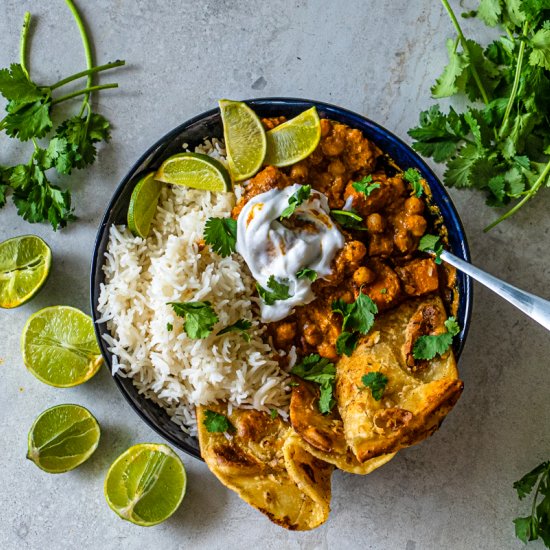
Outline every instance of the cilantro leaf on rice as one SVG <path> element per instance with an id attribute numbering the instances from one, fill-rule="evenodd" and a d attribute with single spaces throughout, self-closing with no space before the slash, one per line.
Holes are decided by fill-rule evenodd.
<path id="1" fill-rule="evenodd" d="M 220 320 L 212 307 L 210 302 L 206 301 L 197 301 L 195 302 L 168 302 L 172 307 L 176 314 L 184 319 L 184 329 L 189 337 L 195 339 L 199 339 L 207 337 L 212 331 L 215 324 Z"/>

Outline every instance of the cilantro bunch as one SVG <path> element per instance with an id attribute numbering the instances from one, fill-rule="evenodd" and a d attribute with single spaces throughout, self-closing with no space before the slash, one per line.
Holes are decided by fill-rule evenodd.
<path id="1" fill-rule="evenodd" d="M 4 206 L 10 193 L 19 215 L 31 223 L 49 221 L 54 230 L 65 226 L 74 216 L 70 191 L 52 183 L 47 175 L 50 170 L 60 175 L 70 175 L 73 169 L 82 169 L 93 163 L 96 157 L 96 143 L 110 139 L 110 124 L 106 118 L 92 111 L 90 103 L 91 94 L 98 90 L 117 87 L 115 83 L 93 86 L 93 77 L 96 73 L 123 65 L 125 61 L 117 61 L 100 66 L 93 66 L 90 43 L 81 18 L 72 0 L 65 0 L 80 30 L 87 62 L 87 69 L 49 85 L 39 85 L 31 80 L 26 61 L 26 48 L 31 15 L 25 12 L 20 45 L 20 62 L 11 64 L 10 68 L 0 69 L 0 93 L 7 101 L 6 109 L 7 115 L 0 120 L 0 132 L 4 131 L 9 137 L 24 142 L 31 141 L 34 148 L 27 162 L 10 166 L 0 166 L 0 207 Z M 56 128 L 47 145 L 43 146 L 38 141 L 52 133 L 54 106 L 79 96 L 83 96 L 79 113 L 63 122 Z M 56 90 L 81 78 L 87 78 L 86 87 L 58 97 Z"/>
<path id="2" fill-rule="evenodd" d="M 486 228 L 488 230 L 516 212 L 544 186 L 550 185 L 550 0 L 481 0 L 477 11 L 470 12 L 463 17 L 476 17 L 492 28 L 498 26 L 506 33 L 485 47 L 465 37 L 458 21 L 447 0 L 441 0 L 455 28 L 457 36 L 447 42 L 449 63 L 430 91 L 435 99 L 454 96 L 467 96 L 469 105 L 464 112 L 458 112 L 451 107 L 446 115 L 437 104 L 421 113 L 419 126 L 408 131 L 413 140 L 413 148 L 437 162 L 447 164 L 443 179 L 446 185 L 461 188 L 473 188 L 485 191 L 489 206 L 502 207 L 515 201 L 512 207 Z"/>

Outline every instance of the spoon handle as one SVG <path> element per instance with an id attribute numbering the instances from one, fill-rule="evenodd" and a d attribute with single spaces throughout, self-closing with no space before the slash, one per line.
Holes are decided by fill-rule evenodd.
<path id="1" fill-rule="evenodd" d="M 465 273 L 497 294 L 515 306 L 550 331 L 550 301 L 541 298 L 532 294 L 519 289 L 491 275 L 446 251 L 441 252 L 441 259 Z"/>

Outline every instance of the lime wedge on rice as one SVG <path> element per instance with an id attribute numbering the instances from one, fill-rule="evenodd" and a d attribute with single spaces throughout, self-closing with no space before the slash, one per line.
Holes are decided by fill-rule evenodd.
<path id="1" fill-rule="evenodd" d="M 180 185 L 196 189 L 218 192 L 228 192 L 231 188 L 231 180 L 227 171 L 221 162 L 205 154 L 185 152 L 177 154 L 167 159 L 161 166 L 154 176 L 155 179 L 167 183 Z"/>
<path id="2" fill-rule="evenodd" d="M 130 231 L 136 236 L 146 238 L 149 233 L 150 227 L 155 214 L 162 186 L 161 182 L 155 180 L 155 173 L 149 173 L 140 180 L 136 185 L 132 193 L 128 209 L 127 220 Z"/>
<path id="3" fill-rule="evenodd" d="M 267 151 L 264 164 L 280 167 L 288 166 L 298 162 L 309 156 L 315 149 L 319 143 L 321 135 L 320 119 L 314 106 L 299 115 L 267 132 Z"/>
<path id="4" fill-rule="evenodd" d="M 167 519 L 176 511 L 183 499 L 186 488 L 186 474 L 183 463 L 170 447 L 163 444 L 138 444 L 130 448 L 116 459 L 108 471 L 104 485 L 104 492 L 108 505 L 123 519 L 142 526 L 150 526 L 158 524 Z"/>
<path id="5" fill-rule="evenodd" d="M 27 235 L 9 239 L 0 243 L 0 308 L 15 308 L 30 300 L 40 289 L 46 281 L 50 271 L 52 257 L 50 248 L 42 239 L 33 235 Z"/>
<path id="6" fill-rule="evenodd" d="M 27 457 L 43 470 L 49 473 L 63 473 L 73 469 L 85 462 L 93 453 L 98 446 L 100 435 L 99 424 L 92 414 L 84 407 L 71 404 L 63 404 L 52 407 L 40 414 L 31 427 L 28 438 L 28 452 Z"/>
<path id="7" fill-rule="evenodd" d="M 24 327 L 21 339 L 21 350 L 24 363 L 30 372 L 44 383 L 57 387 L 71 387 L 85 382 L 95 375 L 102 363 L 102 357 L 95 337 L 92 319 L 79 310 L 68 306 L 53 306 L 42 309 L 31 316 Z"/>
<path id="8" fill-rule="evenodd" d="M 266 134 L 260 119 L 249 106 L 242 102 L 227 100 L 219 100 L 219 105 L 223 124 L 225 144 L 230 171 L 235 181 L 243 181 L 254 175 L 262 166 L 266 153 Z"/>

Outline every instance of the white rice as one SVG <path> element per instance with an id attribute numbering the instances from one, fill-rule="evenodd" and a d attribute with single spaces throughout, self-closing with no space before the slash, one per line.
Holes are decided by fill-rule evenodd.
<path id="1" fill-rule="evenodd" d="M 195 405 L 206 405 L 226 399 L 230 407 L 243 407 L 264 410 L 275 408 L 286 418 L 288 410 L 288 375 L 280 369 L 276 354 L 261 338 L 266 328 L 259 323 L 257 299 L 254 295 L 254 282 L 245 264 L 237 254 L 223 259 L 206 247 L 199 249 L 205 223 L 208 217 L 229 217 L 235 198 L 232 193 L 213 193 L 193 190 L 180 186 L 164 185 L 148 239 L 134 237 L 125 226 L 112 226 L 103 268 L 106 282 L 101 288 L 98 308 L 111 334 L 103 336 L 113 356 L 112 372 L 132 379 L 139 391 L 163 407 L 174 421 L 191 434 L 196 434 Z M 205 301 L 211 302 L 220 320 L 208 337 L 196 340 L 189 338 L 183 329 L 183 319 L 177 316 L 168 302 Z M 241 318 L 251 320 L 250 342 L 246 342 L 238 332 L 231 332 L 217 337 L 217 331 Z M 216 139 L 195 150 L 225 161 L 223 147 Z M 168 322 L 174 326 L 171 332 L 167 327 Z"/>

